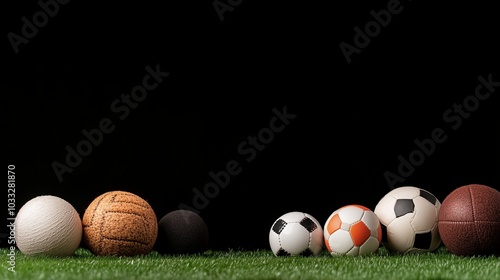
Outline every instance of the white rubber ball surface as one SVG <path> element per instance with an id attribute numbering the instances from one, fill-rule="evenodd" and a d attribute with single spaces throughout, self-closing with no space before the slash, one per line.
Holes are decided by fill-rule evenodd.
<path id="1" fill-rule="evenodd" d="M 79 246 L 82 238 L 82 227 L 81 220 L 78 213 L 70 203 L 56 196 L 45 195 L 36 197 L 32 199 L 22 206 L 17 215 L 15 222 L 15 238 L 17 246 L 21 252 L 27 255 L 68 256 L 73 254 Z"/>

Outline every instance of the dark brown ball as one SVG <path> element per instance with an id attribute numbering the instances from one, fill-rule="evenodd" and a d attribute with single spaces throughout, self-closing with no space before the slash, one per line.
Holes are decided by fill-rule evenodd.
<path id="1" fill-rule="evenodd" d="M 189 254 L 200 253 L 206 250 L 208 245 L 208 229 L 206 224 L 202 218 L 197 214 L 191 211 L 185 210 L 175 210 L 165 215 L 158 223 L 158 238 L 154 248 L 160 253 L 165 254 Z"/>
<path id="2" fill-rule="evenodd" d="M 500 254 L 500 192 L 488 186 L 476 184 L 470 184 L 458 188 L 453 191 L 443 200 L 438 217 L 438 228 L 443 243 L 448 250 L 454 254 L 464 256 Z"/>

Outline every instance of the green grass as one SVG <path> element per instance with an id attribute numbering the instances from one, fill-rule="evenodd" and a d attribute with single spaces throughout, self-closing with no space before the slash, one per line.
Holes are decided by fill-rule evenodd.
<path id="1" fill-rule="evenodd" d="M 382 248 L 377 255 L 358 257 L 333 257 L 324 252 L 314 257 L 276 257 L 269 251 L 209 251 L 203 254 L 187 256 L 163 256 L 153 251 L 150 255 L 133 257 L 96 257 L 86 250 L 79 248 L 73 257 L 60 258 L 50 257 L 28 257 L 17 251 L 15 273 L 8 270 L 7 249 L 0 250 L 2 256 L 0 279 L 118 279 L 122 280 L 143 279 L 489 279 L 500 279 L 500 257 L 458 257 L 447 252 L 442 246 L 437 252 L 414 255 L 390 255 Z"/>

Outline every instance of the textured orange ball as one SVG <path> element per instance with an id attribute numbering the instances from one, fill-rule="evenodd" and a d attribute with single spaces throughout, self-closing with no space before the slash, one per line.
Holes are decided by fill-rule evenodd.
<path id="1" fill-rule="evenodd" d="M 157 238 L 158 230 L 157 218 L 153 209 L 144 199 L 130 192 L 118 191 L 111 191 L 103 194 L 94 199 L 85 211 L 82 219 L 83 231 L 83 239 L 86 246 L 96 255 L 105 255 L 126 256 L 143 255 L 148 253 L 152 250 Z"/>

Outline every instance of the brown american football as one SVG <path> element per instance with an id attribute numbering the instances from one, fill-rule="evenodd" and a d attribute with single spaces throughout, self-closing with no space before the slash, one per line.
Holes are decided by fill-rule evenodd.
<path id="1" fill-rule="evenodd" d="M 488 186 L 477 184 L 470 184 L 458 188 L 451 192 L 443 201 L 438 216 L 438 228 L 443 243 L 450 252 L 456 255 L 466 256 L 500 254 L 500 192 L 495 189 Z"/>

